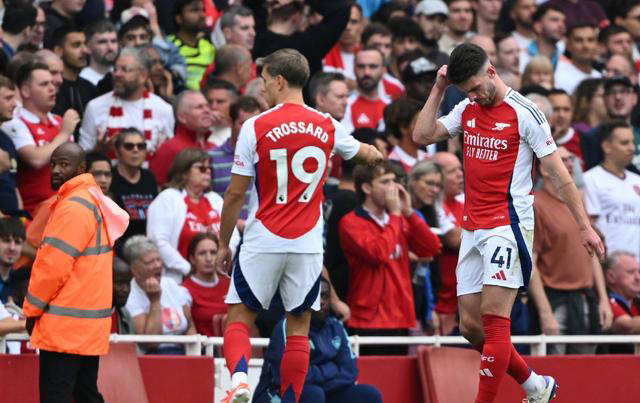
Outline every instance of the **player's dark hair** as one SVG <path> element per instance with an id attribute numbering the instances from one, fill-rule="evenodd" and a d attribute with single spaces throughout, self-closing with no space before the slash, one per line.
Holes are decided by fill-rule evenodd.
<path id="1" fill-rule="evenodd" d="M 361 187 L 365 184 L 371 184 L 373 180 L 385 174 L 394 172 L 389 160 L 384 160 L 383 162 L 373 168 L 365 165 L 358 165 L 354 170 L 353 174 L 355 185 L 356 193 L 359 203 L 364 203 L 367 195 Z"/>
<path id="2" fill-rule="evenodd" d="M 257 59 L 256 64 L 260 67 L 264 68 L 270 76 L 275 77 L 279 75 L 286 80 L 290 87 L 302 89 L 306 84 L 310 75 L 310 71 L 309 64 L 305 56 L 295 49 L 285 48 L 276 51 L 265 57 Z"/>
<path id="3" fill-rule="evenodd" d="M 468 43 L 464 43 L 459 45 L 452 51 L 449 62 L 447 72 L 447 79 L 452 83 L 457 85 L 464 82 L 474 75 L 478 74 L 488 61 L 489 60 L 487 55 L 483 49 L 476 45 Z"/>
<path id="4" fill-rule="evenodd" d="M 631 128 L 630 124 L 624 120 L 620 119 L 615 119 L 609 120 L 601 124 L 598 128 L 598 135 L 600 140 L 600 144 L 606 141 L 610 141 L 612 137 L 615 130 L 621 128 Z"/>

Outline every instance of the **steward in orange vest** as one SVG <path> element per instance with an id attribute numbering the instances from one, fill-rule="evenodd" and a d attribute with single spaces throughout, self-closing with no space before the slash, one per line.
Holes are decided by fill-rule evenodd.
<path id="1" fill-rule="evenodd" d="M 79 376 L 82 365 L 77 364 L 78 370 L 73 371 L 66 366 L 69 361 L 76 360 L 82 362 L 81 356 L 93 356 L 96 376 L 98 363 L 97 356 L 108 353 L 112 306 L 112 248 L 115 241 L 124 231 L 128 223 L 128 215 L 102 193 L 91 174 L 81 173 L 85 170 L 84 153 L 76 143 L 66 143 L 56 149 L 51 158 L 51 179 L 52 187 L 64 181 L 58 192 L 58 198 L 52 205 L 49 219 L 45 227 L 43 240 L 36 256 L 23 309 L 28 322 L 28 331 L 32 326 L 31 345 L 41 350 L 40 381 L 41 402 L 54 401 L 50 396 L 59 393 L 60 389 L 50 389 L 53 384 L 62 387 L 57 380 L 43 386 L 43 371 L 48 371 L 44 378 L 51 379 L 56 373 L 65 371 L 75 373 L 63 376 Z M 75 393 L 75 401 L 102 401 L 98 399 L 83 400 Z"/>

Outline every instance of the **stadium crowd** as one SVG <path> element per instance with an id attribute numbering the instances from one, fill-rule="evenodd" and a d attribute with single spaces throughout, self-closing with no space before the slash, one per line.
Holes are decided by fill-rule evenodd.
<path id="1" fill-rule="evenodd" d="M 512 313 L 512 334 L 640 334 L 640 106 L 638 102 L 640 58 L 640 0 L 421 0 L 59 0 L 47 1 L 7 0 L 1 1 L 0 111 L 0 335 L 25 330 L 22 307 L 34 258 L 58 190 L 51 174 L 50 157 L 59 146 L 74 141 L 86 152 L 86 169 L 105 193 L 130 215 L 130 226 L 115 246 L 112 333 L 219 335 L 229 281 L 214 269 L 224 192 L 230 181 L 235 147 L 243 122 L 269 108 L 255 60 L 281 48 L 294 48 L 308 59 L 312 76 L 304 92 L 308 104 L 340 121 L 358 140 L 376 146 L 388 159 L 372 169 L 333 157 L 324 191 L 326 294 L 333 316 L 326 326 L 361 335 L 460 335 L 456 296 L 456 267 L 464 205 L 463 147 L 460 137 L 424 148 L 411 139 L 416 119 L 433 86 L 436 74 L 456 45 L 469 41 L 485 50 L 504 82 L 536 103 L 549 122 L 563 161 L 581 190 L 587 212 L 606 243 L 607 257 L 603 263 L 588 255 L 576 235 L 579 230 L 543 168 L 538 167 L 535 197 L 534 273 L 529 289 L 521 292 Z M 275 304 L 259 316 L 252 334 L 276 337 L 283 310 Z M 551 353 L 629 352 L 630 346 L 554 345 Z M 141 353 L 184 354 L 180 344 L 139 345 Z M 448 87 L 440 111 L 447 114 L 465 96 L 457 87 Z M 362 354 L 408 354 L 408 347 L 362 347 Z M 248 195 L 230 244 L 235 249 L 240 244 L 247 214 Z M 28 352 L 26 344 L 9 345 L 13 353 Z M 290 127 L 281 127 L 280 135 L 290 134 Z"/>

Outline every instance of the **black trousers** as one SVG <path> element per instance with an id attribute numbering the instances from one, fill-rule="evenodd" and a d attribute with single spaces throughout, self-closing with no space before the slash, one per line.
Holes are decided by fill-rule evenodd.
<path id="1" fill-rule="evenodd" d="M 104 403 L 104 399 L 97 389 L 97 380 L 99 361 L 99 356 L 87 356 L 54 352 L 40 350 L 39 361 L 40 365 L 39 380 L 41 403 L 76 403 Z"/>

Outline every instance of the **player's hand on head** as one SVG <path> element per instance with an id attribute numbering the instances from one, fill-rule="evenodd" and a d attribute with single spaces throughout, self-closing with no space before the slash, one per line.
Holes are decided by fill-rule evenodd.
<path id="1" fill-rule="evenodd" d="M 442 65 L 444 66 L 441 66 L 437 73 L 436 81 L 435 82 L 434 86 L 442 90 L 445 90 L 448 85 L 450 84 L 446 76 L 447 74 L 447 65 Z"/>
<path id="2" fill-rule="evenodd" d="M 220 275 L 227 276 L 228 278 L 230 270 L 232 261 L 232 255 L 231 251 L 229 247 L 220 245 L 217 252 L 216 256 L 215 265 L 216 272 Z"/>

